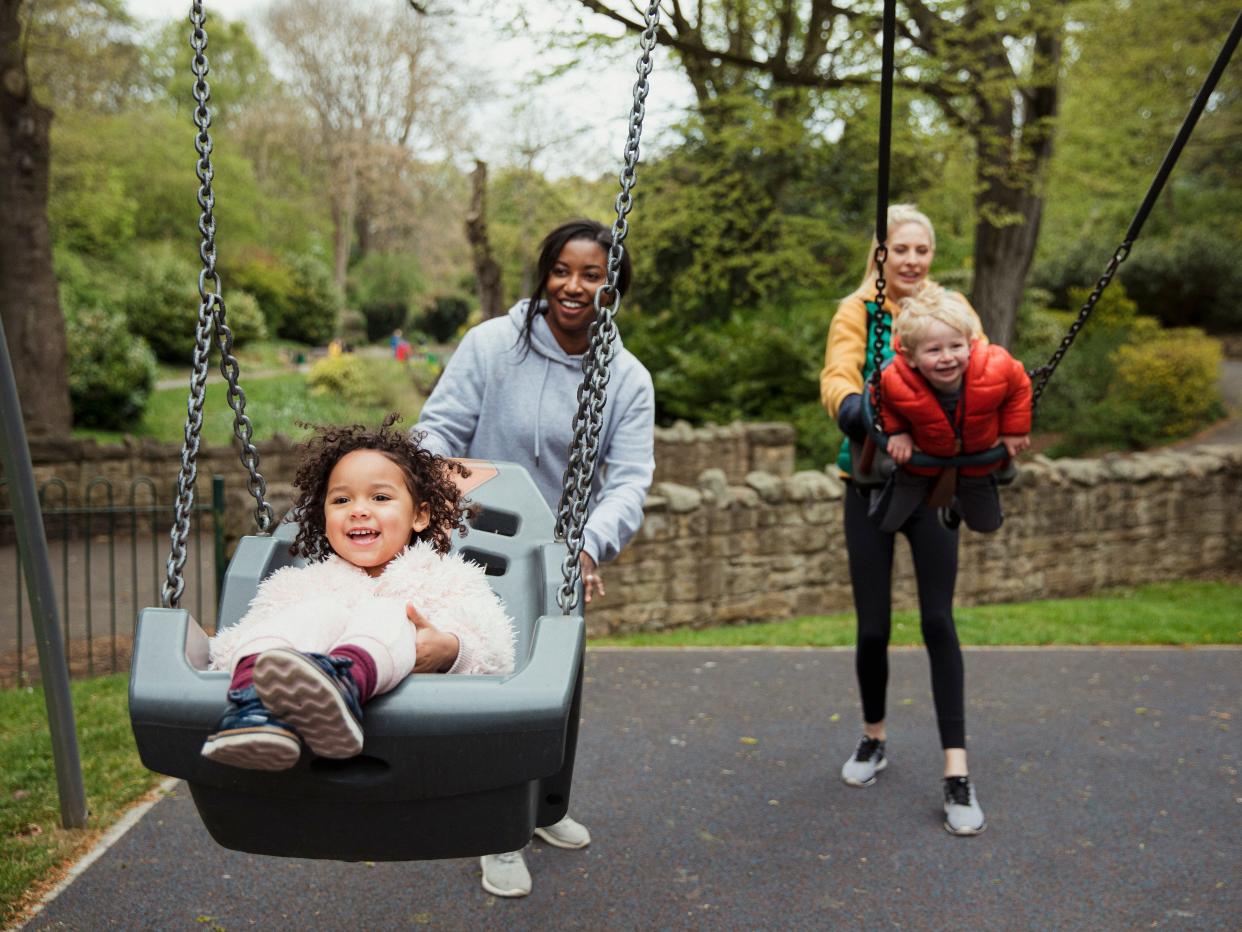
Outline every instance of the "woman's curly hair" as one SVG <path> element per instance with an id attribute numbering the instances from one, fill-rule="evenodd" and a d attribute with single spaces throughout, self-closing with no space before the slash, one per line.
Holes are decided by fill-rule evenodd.
<path id="1" fill-rule="evenodd" d="M 430 453 L 419 445 L 422 437 L 394 427 L 401 417 L 392 412 L 377 430 L 360 425 L 340 426 L 301 425 L 311 427 L 315 435 L 302 443 L 294 484 L 299 491 L 292 510 L 292 517 L 300 527 L 290 551 L 310 559 L 320 559 L 333 552 L 326 536 L 325 504 L 328 481 L 335 466 L 345 455 L 357 450 L 376 450 L 392 460 L 402 471 L 408 488 L 416 503 L 425 503 L 430 511 L 430 522 L 425 530 L 411 534 L 411 543 L 418 539 L 431 543 L 438 554 L 449 553 L 453 531 L 467 534 L 467 519 L 475 512 L 454 481 L 454 474 L 466 477 L 471 474 L 464 465 Z"/>

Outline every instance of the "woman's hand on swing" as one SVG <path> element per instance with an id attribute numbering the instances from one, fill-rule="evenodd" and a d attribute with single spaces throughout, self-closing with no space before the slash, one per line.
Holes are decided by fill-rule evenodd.
<path id="1" fill-rule="evenodd" d="M 453 634 L 441 631 L 425 619 L 411 603 L 407 603 L 406 610 L 407 617 L 416 629 L 416 660 L 412 673 L 439 673 L 446 672 L 454 665 L 460 650 L 459 639 Z"/>
<path id="2" fill-rule="evenodd" d="M 1030 447 L 1029 433 L 1028 435 L 1001 435 L 999 439 L 1005 447 L 1010 458 L 1016 457 L 1020 453 L 1024 451 Z"/>
<path id="3" fill-rule="evenodd" d="M 580 566 L 584 589 L 584 596 L 587 603 L 592 601 L 593 594 L 597 592 L 600 597 L 604 597 L 606 594 L 603 581 L 595 561 L 585 551 L 580 554 Z"/>
<path id="4" fill-rule="evenodd" d="M 907 433 L 897 433 L 889 436 L 887 444 L 887 452 L 895 464 L 902 465 L 909 461 L 913 453 L 913 441 L 911 435 Z"/>

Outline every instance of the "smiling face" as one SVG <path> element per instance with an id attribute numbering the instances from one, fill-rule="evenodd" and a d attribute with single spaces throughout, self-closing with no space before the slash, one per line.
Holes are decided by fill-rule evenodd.
<path id="1" fill-rule="evenodd" d="M 955 392 L 960 386 L 970 358 L 970 337 L 938 320 L 930 320 L 921 339 L 906 355 L 907 362 L 924 376 L 933 387 L 942 392 Z"/>
<path id="2" fill-rule="evenodd" d="M 930 232 L 921 224 L 916 222 L 905 222 L 890 231 L 887 240 L 888 255 L 884 265 L 887 293 L 895 302 L 917 293 L 927 276 L 935 252 Z"/>
<path id="3" fill-rule="evenodd" d="M 343 456 L 332 469 L 324 502 L 325 530 L 330 547 L 338 556 L 363 569 L 371 576 L 379 576 L 390 561 L 410 543 L 413 534 L 425 530 L 430 522 L 430 507 L 415 500 L 402 469 L 391 458 L 376 450 L 359 448 Z"/>
<path id="4" fill-rule="evenodd" d="M 595 318 L 594 295 L 606 280 L 607 253 L 599 244 L 589 239 L 572 239 L 565 244 L 549 271 L 545 284 L 548 307 L 547 322 L 558 344 L 568 353 L 576 355 L 585 352 L 589 344 L 589 328 Z"/>

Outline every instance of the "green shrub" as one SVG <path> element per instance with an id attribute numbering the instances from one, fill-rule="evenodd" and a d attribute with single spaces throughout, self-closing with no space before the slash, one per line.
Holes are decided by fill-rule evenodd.
<path id="1" fill-rule="evenodd" d="M 98 308 L 66 309 L 65 317 L 69 366 L 69 384 L 75 426 L 129 432 L 144 412 L 157 376 L 155 356 L 146 341 L 129 333 L 123 316 Z"/>
<path id="2" fill-rule="evenodd" d="M 269 334 L 308 345 L 324 345 L 336 334 L 341 301 L 329 271 L 322 263 L 306 255 L 283 259 L 261 250 L 251 249 L 225 269 L 228 283 L 255 296 L 266 321 Z"/>
<path id="3" fill-rule="evenodd" d="M 407 304 L 399 302 L 395 303 L 373 303 L 362 304 L 361 311 L 365 324 L 365 335 L 367 342 L 376 342 L 387 339 L 394 330 L 405 327 L 409 314 Z"/>
<path id="4" fill-rule="evenodd" d="M 288 295 L 288 310 L 284 315 L 276 332 L 280 337 L 311 345 L 325 345 L 336 333 L 341 300 L 327 267 L 310 257 L 298 256 L 290 261 L 294 289 Z"/>
<path id="5" fill-rule="evenodd" d="M 191 357 L 200 302 L 198 291 L 198 269 L 190 259 L 175 252 L 170 244 L 164 243 L 140 252 L 124 300 L 124 310 L 130 331 L 146 339 L 158 359 L 170 362 L 187 362 Z"/>
<path id="6" fill-rule="evenodd" d="M 1242 329 L 1242 245 L 1212 229 L 1183 228 L 1170 237 L 1137 243 L 1130 257 L 1121 268 L 1120 277 L 1130 295 L 1144 312 L 1157 316 L 1167 327 L 1200 326 L 1217 332 Z"/>
<path id="7" fill-rule="evenodd" d="M 124 315 L 125 296 L 128 286 L 125 277 L 114 274 L 111 264 L 106 261 L 91 259 L 62 247 L 54 249 L 54 266 L 61 309 L 67 314 L 73 311 L 88 309 L 104 309 L 116 315 Z"/>
<path id="8" fill-rule="evenodd" d="M 313 394 L 321 395 L 330 394 L 344 398 L 350 402 L 361 405 L 382 404 L 386 399 L 387 393 L 381 381 L 370 377 L 367 364 L 359 357 L 351 353 L 334 356 L 326 356 L 313 363 L 308 374 L 308 384 Z"/>
<path id="9" fill-rule="evenodd" d="M 1103 423 L 1109 425 L 1112 438 L 1132 448 L 1141 448 L 1191 434 L 1220 416 L 1222 409 L 1217 382 L 1222 353 L 1220 344 L 1195 328 L 1180 328 L 1162 332 L 1153 338 L 1120 346 L 1113 355 L 1115 378 L 1103 403 Z"/>
<path id="10" fill-rule="evenodd" d="M 623 323 L 625 344 L 652 372 L 655 385 L 658 423 L 667 424 L 682 418 L 694 424 L 765 420 L 792 423 L 797 431 L 799 463 L 821 468 L 835 459 L 835 447 L 841 437 L 820 405 L 818 383 L 827 328 L 826 314 L 814 312 L 826 303 L 815 299 L 809 306 L 736 312 L 725 322 L 686 326 L 683 318 L 675 315 L 637 315 Z"/>
<path id="11" fill-rule="evenodd" d="M 272 254 L 257 250 L 248 250 L 240 259 L 224 268 L 222 272 L 226 286 L 243 290 L 255 297 L 266 321 L 269 334 L 280 334 L 285 318 L 291 314 L 293 306 L 292 299 L 295 289 L 295 276 L 291 267 Z"/>
<path id="12" fill-rule="evenodd" d="M 340 335 L 347 346 L 356 346 L 368 342 L 366 320 L 362 312 L 351 308 L 346 308 L 341 311 L 339 327 Z"/>
<path id="13" fill-rule="evenodd" d="M 348 271 L 347 296 L 351 304 L 358 306 L 373 302 L 409 304 L 425 287 L 415 256 L 396 253 L 368 252 Z"/>
<path id="14" fill-rule="evenodd" d="M 234 290 L 226 298 L 226 322 L 232 334 L 234 348 L 248 343 L 262 341 L 268 338 L 267 325 L 257 300 L 254 296 L 242 290 Z"/>
<path id="15" fill-rule="evenodd" d="M 442 295 L 434 298 L 414 321 L 415 326 L 428 334 L 437 342 L 445 342 L 453 338 L 459 329 L 468 320 L 471 305 L 467 299 L 459 295 Z"/>

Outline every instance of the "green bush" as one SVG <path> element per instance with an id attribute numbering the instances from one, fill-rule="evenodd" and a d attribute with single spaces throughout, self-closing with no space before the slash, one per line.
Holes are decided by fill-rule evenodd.
<path id="1" fill-rule="evenodd" d="M 293 281 L 293 290 L 288 296 L 288 309 L 277 330 L 277 336 L 311 345 L 325 345 L 336 333 L 341 300 L 327 267 L 310 257 L 299 256 L 289 260 Z"/>
<path id="2" fill-rule="evenodd" d="M 361 306 L 361 312 L 365 322 L 365 335 L 367 342 L 376 342 L 387 339 L 396 329 L 405 327 L 409 314 L 408 305 L 404 303 L 368 303 Z"/>
<path id="3" fill-rule="evenodd" d="M 415 326 L 429 335 L 437 342 L 445 342 L 453 338 L 459 329 L 468 319 L 470 312 L 470 303 L 466 298 L 459 295 L 442 295 L 434 298 L 414 321 Z"/>
<path id="4" fill-rule="evenodd" d="M 258 249 L 253 249 L 246 252 L 222 273 L 233 286 L 250 293 L 256 298 L 266 321 L 269 334 L 308 345 L 324 345 L 336 334 L 341 301 L 329 271 L 322 263 L 308 256 L 299 256 L 283 259 Z"/>
<path id="5" fill-rule="evenodd" d="M 144 412 L 157 376 L 156 358 L 145 340 L 130 333 L 122 316 L 99 308 L 66 309 L 65 317 L 69 366 L 69 384 L 75 426 L 129 432 Z"/>
<path id="6" fill-rule="evenodd" d="M 124 310 L 130 331 L 147 340 L 158 359 L 169 362 L 188 362 L 192 354 L 200 300 L 198 292 L 198 269 L 191 260 L 175 252 L 170 244 L 164 243 L 139 252 L 124 302 Z"/>
<path id="7" fill-rule="evenodd" d="M 1154 315 L 1169 327 L 1196 326 L 1219 332 L 1242 330 L 1242 245 L 1212 229 L 1184 228 L 1168 238 L 1138 242 L 1120 272 L 1121 280 L 1142 311 Z"/>
<path id="8" fill-rule="evenodd" d="M 226 298 L 226 322 L 232 334 L 234 347 L 242 346 L 248 343 L 262 341 L 268 338 L 267 325 L 257 300 L 254 296 L 242 290 L 234 290 Z"/>
<path id="9" fill-rule="evenodd" d="M 1201 326 L 1217 332 L 1242 329 L 1242 245 L 1213 229 L 1186 227 L 1169 236 L 1138 240 L 1109 290 L 1120 282 L 1141 313 L 1153 315 L 1167 326 Z M 1076 309 L 1082 304 L 1070 301 L 1070 289 L 1082 289 L 1083 299 L 1104 272 L 1114 245 L 1082 240 L 1070 248 L 1038 263 L 1032 274 L 1032 284 L 1051 292 L 1054 305 Z"/>
<path id="10" fill-rule="evenodd" d="M 367 364 L 359 357 L 351 353 L 321 358 L 312 364 L 307 379 L 311 392 L 317 395 L 331 394 L 345 399 L 354 404 L 365 405 L 381 404 L 387 399 L 387 393 L 382 381 L 371 377 Z"/>
<path id="11" fill-rule="evenodd" d="M 361 258 L 349 271 L 347 287 L 347 296 L 351 304 L 359 306 L 369 303 L 403 303 L 408 305 L 425 287 L 416 258 L 410 255 L 396 253 L 370 252 Z"/>
<path id="12" fill-rule="evenodd" d="M 833 460 L 840 435 L 820 405 L 818 383 L 827 328 L 826 313 L 814 312 L 828 303 L 814 299 L 807 306 L 734 313 L 726 322 L 686 326 L 683 318 L 673 315 L 636 315 L 623 323 L 624 343 L 652 372 L 655 385 L 658 423 L 669 424 L 681 418 L 695 424 L 755 420 L 792 422 L 798 433 L 799 463 L 821 469 Z"/>
<path id="13" fill-rule="evenodd" d="M 254 296 L 265 319 L 269 334 L 280 334 L 285 318 L 293 312 L 292 296 L 295 290 L 295 277 L 291 267 L 272 254 L 256 249 L 245 251 L 241 258 L 225 267 L 222 272 L 226 286 L 243 290 Z"/>
<path id="14" fill-rule="evenodd" d="M 1110 439 L 1137 449 L 1191 434 L 1220 416 L 1222 409 L 1217 382 L 1222 353 L 1220 344 L 1196 328 L 1179 328 L 1162 332 L 1154 338 L 1120 346 L 1113 355 L 1115 378 L 1103 403 L 1102 423 L 1109 426 Z"/>

